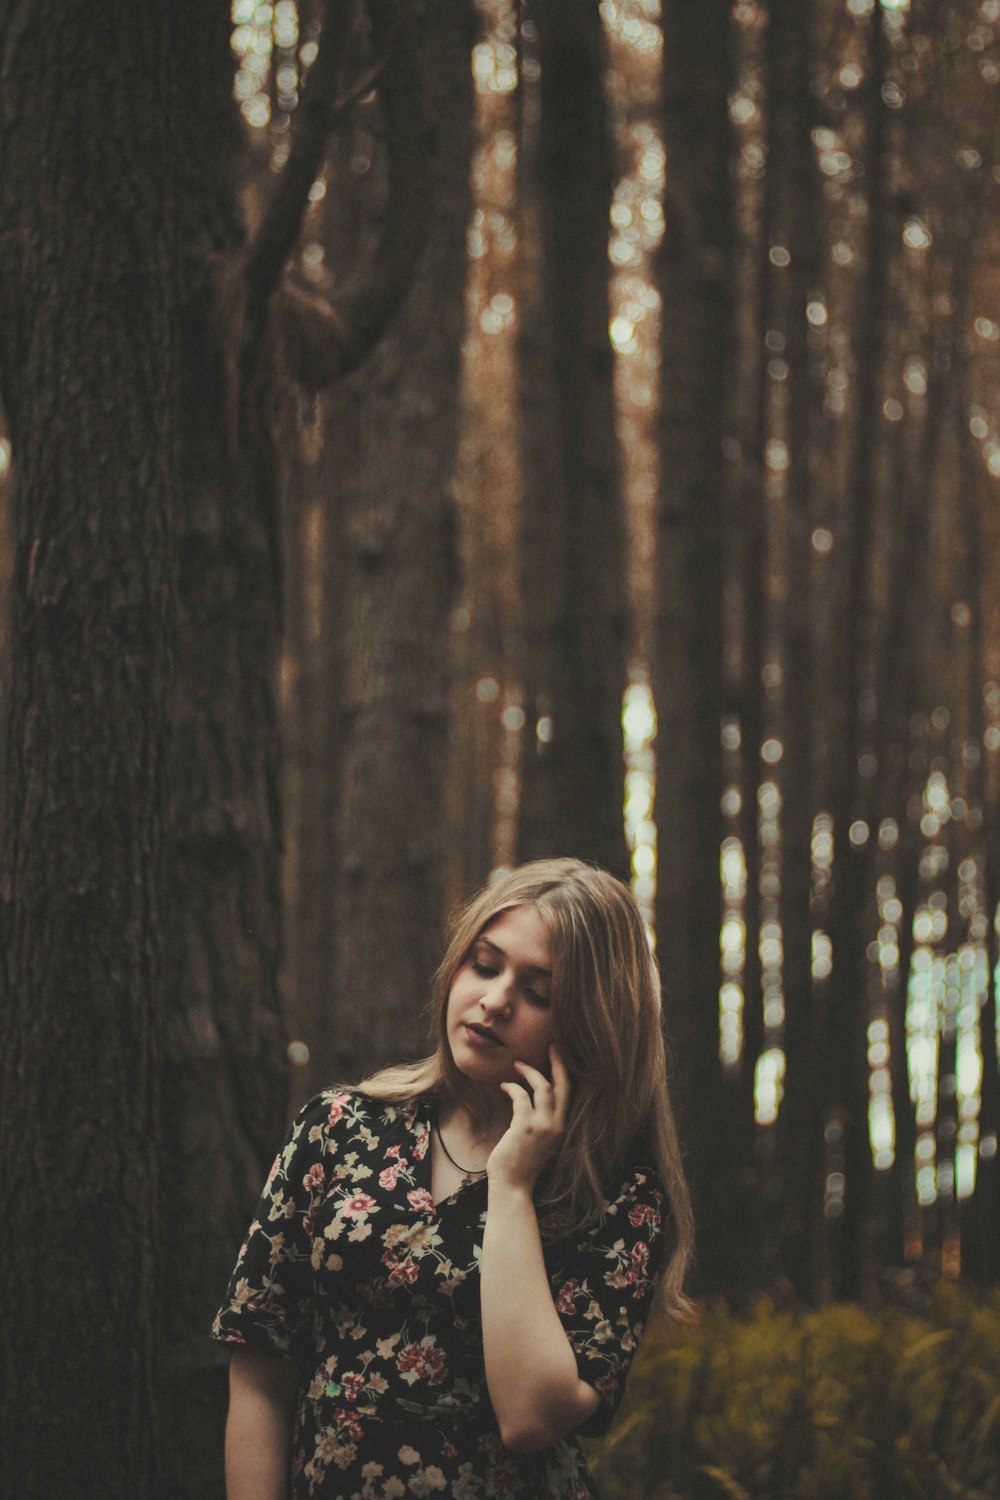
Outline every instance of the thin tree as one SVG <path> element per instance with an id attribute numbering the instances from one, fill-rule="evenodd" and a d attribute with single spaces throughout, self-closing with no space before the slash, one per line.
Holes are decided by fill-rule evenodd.
<path id="1" fill-rule="evenodd" d="M 736 1119 L 732 1083 L 722 1076 L 719 1053 L 721 774 L 723 547 L 727 471 L 722 456 L 728 406 L 726 350 L 732 346 L 731 272 L 732 238 L 728 101 L 731 45 L 729 6 L 724 0 L 709 0 L 697 6 L 667 6 L 664 15 L 664 134 L 667 157 L 666 229 L 659 256 L 658 282 L 663 304 L 661 425 L 661 487 L 657 550 L 659 574 L 653 687 L 659 716 L 657 797 L 660 851 L 657 933 L 667 988 L 667 1022 L 679 1063 L 676 1078 L 681 1129 L 687 1147 L 700 1232 L 700 1278 L 707 1288 L 741 1280 L 734 1132 L 753 1123 Z"/>
<path id="2" fill-rule="evenodd" d="M 608 333 L 608 228 L 612 183 L 611 149 L 604 89 L 605 46 L 597 0 L 547 0 L 533 9 L 541 74 L 537 150 L 529 139 L 529 162 L 521 177 L 528 262 L 529 317 L 532 291 L 545 299 L 537 334 L 526 324 L 520 346 L 525 362 L 521 405 L 524 488 L 522 575 L 525 650 L 524 687 L 530 723 L 547 718 L 550 734 L 525 756 L 520 851 L 523 857 L 559 854 L 591 858 L 624 878 L 629 873 L 622 814 L 624 780 L 621 722 L 627 632 L 624 535 L 615 433 L 612 350 Z M 549 364 L 550 395 L 529 409 L 525 398 L 543 390 L 542 362 Z M 540 229 L 541 265 L 537 263 L 536 225 Z"/>
<path id="3" fill-rule="evenodd" d="M 783 671 L 782 844 L 781 902 L 783 958 L 785 1085 L 779 1124 L 783 1160 L 793 1157 L 817 1082 L 810 1070 L 809 1035 L 813 1012 L 812 980 L 811 843 L 814 802 L 813 572 L 812 515 L 817 351 L 809 317 L 820 288 L 822 231 L 813 134 L 816 110 L 813 86 L 815 16 L 812 0 L 770 0 L 767 43 L 768 181 L 774 183 L 769 245 L 762 247 L 770 265 L 773 252 L 789 259 L 769 276 L 776 329 L 783 330 L 785 381 L 780 389 L 785 462 L 781 500 L 783 604 L 779 611 Z M 805 1229 L 815 1205 L 785 1193 L 783 1201 L 783 1236 L 786 1243 Z"/>

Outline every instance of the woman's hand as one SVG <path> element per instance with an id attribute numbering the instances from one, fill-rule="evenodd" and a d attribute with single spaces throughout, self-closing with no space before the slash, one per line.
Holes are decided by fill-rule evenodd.
<path id="1" fill-rule="evenodd" d="M 552 1080 L 535 1068 L 518 1060 L 514 1065 L 529 1087 L 513 1082 L 505 1082 L 499 1085 L 511 1100 L 513 1111 L 511 1124 L 490 1155 L 486 1168 L 491 1183 L 499 1182 L 531 1191 L 541 1171 L 557 1150 L 564 1131 L 571 1092 L 569 1074 L 553 1045 L 549 1046 Z"/>
<path id="2" fill-rule="evenodd" d="M 529 1454 L 543 1451 L 589 1418 L 598 1406 L 598 1391 L 581 1377 L 574 1352 L 553 1301 L 532 1193 L 536 1178 L 558 1148 L 564 1132 L 571 1091 L 569 1074 L 554 1048 L 549 1048 L 552 1078 L 520 1061 L 515 1065 L 525 1084 L 506 1082 L 500 1085 L 513 1104 L 511 1125 L 495 1147 L 488 1160 L 489 1196 L 481 1266 L 480 1300 L 487 1385 L 503 1443 L 514 1453 Z"/>

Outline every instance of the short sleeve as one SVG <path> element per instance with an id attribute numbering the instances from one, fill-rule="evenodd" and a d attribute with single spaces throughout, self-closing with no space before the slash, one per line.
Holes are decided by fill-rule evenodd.
<path id="1" fill-rule="evenodd" d="M 273 1165 L 235 1265 L 224 1301 L 215 1318 L 210 1336 L 217 1340 L 296 1361 L 310 1333 L 312 1283 L 312 1220 L 328 1179 L 337 1140 L 332 1127 L 343 1114 L 349 1095 L 327 1091 L 311 1100 L 297 1116 Z"/>
<path id="2" fill-rule="evenodd" d="M 666 1253 L 664 1226 L 665 1198 L 657 1177 L 646 1168 L 633 1169 L 607 1204 L 599 1220 L 574 1240 L 564 1240 L 552 1246 L 549 1258 L 550 1284 L 555 1304 L 576 1356 L 580 1376 L 597 1390 L 601 1403 L 580 1430 L 581 1435 L 596 1436 L 606 1432 L 623 1395 L 625 1379 L 640 1340 Z"/>

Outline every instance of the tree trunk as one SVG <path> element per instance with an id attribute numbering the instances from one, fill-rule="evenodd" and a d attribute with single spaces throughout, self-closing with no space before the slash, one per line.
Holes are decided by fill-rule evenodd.
<path id="1" fill-rule="evenodd" d="M 608 333 L 608 240 L 613 170 L 604 89 L 604 41 L 597 0 L 547 0 L 536 8 L 541 73 L 537 181 L 542 247 L 541 278 L 546 308 L 537 338 L 522 320 L 521 352 L 526 358 L 521 404 L 525 480 L 522 555 L 525 651 L 525 694 L 530 724 L 548 718 L 550 737 L 529 745 L 523 768 L 522 857 L 572 855 L 593 860 L 626 880 L 629 870 L 623 820 L 624 776 L 621 720 L 627 639 L 624 529 L 618 480 L 612 350 Z M 526 410 L 525 394 L 539 385 L 540 360 L 549 363 L 552 392 L 537 414 Z M 522 172 L 528 257 L 534 253 L 531 172 Z M 545 438 L 552 438 L 554 453 L 539 452 Z M 521 319 L 534 313 L 529 300 Z"/>
<path id="2" fill-rule="evenodd" d="M 174 323 L 179 294 L 172 153 L 179 110 L 172 64 L 178 43 L 166 4 L 85 11 L 24 3 L 9 17 L 1 45 L 4 79 L 0 356 L 17 473 L 3 864 L 2 1135 L 5 1166 L 0 1193 L 11 1287 L 0 1356 L 5 1405 L 0 1489 L 23 1500 L 56 1496 L 148 1497 L 155 1461 L 156 1314 L 164 1265 L 157 1201 L 160 1149 L 155 1066 L 166 988 L 164 845 L 168 808 L 168 682 L 173 640 Z"/>
<path id="3" fill-rule="evenodd" d="M 787 453 L 782 502 L 783 531 L 783 605 L 779 613 L 783 667 L 782 846 L 781 907 L 783 960 L 785 1083 L 779 1123 L 782 1160 L 792 1161 L 819 1081 L 811 1071 L 810 1031 L 814 1015 L 812 978 L 811 847 L 814 804 L 813 752 L 812 547 L 812 432 L 817 387 L 814 346 L 806 309 L 821 280 L 820 207 L 812 134 L 815 112 L 811 82 L 814 55 L 814 8 L 810 0 L 771 0 L 767 44 L 769 137 L 768 178 L 775 181 L 770 243 L 786 247 L 791 264 L 771 273 L 778 319 L 768 327 L 784 326 L 786 379 L 782 387 L 783 435 Z M 782 1231 L 787 1265 L 802 1265 L 801 1241 L 816 1211 L 816 1202 L 784 1194 Z M 799 1292 L 806 1291 L 803 1277 L 794 1276 Z"/>
<path id="4" fill-rule="evenodd" d="M 469 58 L 474 18 L 469 0 L 436 4 L 426 23 L 426 69 L 435 86 L 428 105 L 437 141 L 432 187 L 435 214 L 416 281 L 397 321 L 367 366 L 340 390 L 337 442 L 346 543 L 338 610 L 343 700 L 336 755 L 340 784 L 338 837 L 342 861 L 335 896 L 336 965 L 330 981 L 330 1029 L 339 1078 L 353 1077 L 382 1063 L 425 1050 L 426 1028 L 423 1006 L 440 952 L 448 693 L 448 621 L 455 580 L 452 479 L 457 433 L 472 124 L 472 97 Z"/>
<path id="5" fill-rule="evenodd" d="M 370 0 L 365 29 L 359 8 L 327 0 L 319 49 L 296 113 L 285 167 L 273 182 L 256 233 L 247 241 L 235 191 L 239 185 L 227 12 L 192 7 L 186 31 L 204 73 L 185 122 L 195 137 L 182 157 L 190 173 L 183 207 L 188 275 L 182 393 L 188 438 L 180 500 L 180 627 L 173 711 L 176 733 L 173 878 L 180 892 L 170 948 L 175 1004 L 164 1055 L 164 1115 L 172 1135 L 164 1215 L 175 1270 L 165 1314 L 171 1406 L 163 1484 L 171 1494 L 209 1495 L 218 1489 L 223 1384 L 218 1356 L 204 1338 L 287 1111 L 285 1036 L 280 1000 L 280 768 L 276 695 L 281 621 L 283 445 L 299 437 L 288 394 L 296 378 L 313 390 L 355 368 L 381 336 L 405 293 L 427 227 L 426 110 L 421 79 L 431 72 L 416 14 Z M 375 82 L 379 92 L 388 160 L 385 212 L 363 271 L 336 292 L 336 308 L 285 276 L 332 130 Z"/>
<path id="6" fill-rule="evenodd" d="M 677 1059 L 678 1114 L 688 1157 L 700 1234 L 699 1281 L 705 1289 L 740 1282 L 744 1270 L 738 1221 L 741 1195 L 733 1170 L 736 1133 L 748 1123 L 736 1118 L 732 1084 L 722 1078 L 719 1057 L 721 758 L 724 497 L 727 477 L 721 454 L 728 399 L 726 368 L 733 327 L 729 293 L 731 260 L 730 145 L 727 101 L 730 73 L 729 5 L 723 0 L 706 0 L 697 6 L 668 6 L 664 16 L 664 130 L 667 158 L 666 230 L 658 266 L 663 304 L 661 431 L 662 494 L 658 528 L 659 583 L 654 691 L 659 717 L 658 785 L 660 862 L 657 925 L 667 993 L 667 1022 Z"/>
<path id="7" fill-rule="evenodd" d="M 855 381 L 855 419 L 843 554 L 846 560 L 835 629 L 837 646 L 832 688 L 840 718 L 834 741 L 837 746 L 831 800 L 835 843 L 831 921 L 833 971 L 816 1063 L 830 1066 L 828 1108 L 839 1111 L 843 1121 L 846 1182 L 843 1217 L 837 1228 L 839 1263 L 833 1268 L 837 1291 L 842 1296 L 858 1296 L 869 1268 L 868 1197 L 872 1167 L 868 1137 L 867 964 L 864 935 L 865 903 L 871 898 L 870 844 L 851 845 L 848 828 L 859 811 L 858 760 L 862 744 L 861 695 L 871 598 L 873 487 L 880 428 L 880 378 L 885 331 L 889 245 L 886 220 L 886 145 L 882 89 L 885 43 L 882 9 L 876 6 L 870 21 L 864 85 L 867 92 L 864 179 L 867 185 L 867 225 L 863 279 L 857 311 L 857 373 Z M 805 1134 L 813 1155 L 802 1194 L 822 1192 L 820 1166 L 825 1121 L 818 1107 Z"/>
<path id="8" fill-rule="evenodd" d="M 161 1483 L 168 1495 L 207 1497 L 220 1493 L 225 1386 L 223 1363 L 207 1334 L 287 1112 L 287 1075 L 278 983 L 280 951 L 280 807 L 276 688 L 280 631 L 281 547 L 278 518 L 279 489 L 272 345 L 255 346 L 239 368 L 245 332 L 239 265 L 247 240 L 236 193 L 243 162 L 232 88 L 229 18 L 224 8 L 187 5 L 183 23 L 195 72 L 177 150 L 184 167 L 181 219 L 184 237 L 185 302 L 181 331 L 181 418 L 184 436 L 177 495 L 179 621 L 171 706 L 173 733 L 170 881 L 174 895 L 167 952 L 171 1002 L 162 1055 L 161 1127 L 167 1146 L 162 1183 L 162 1240 L 170 1272 L 169 1295 L 162 1298 L 164 1409 Z"/>
<path id="9" fill-rule="evenodd" d="M 552 738 L 554 709 L 553 686 L 562 676 L 560 622 L 565 618 L 567 585 L 564 566 L 555 563 L 564 556 L 567 491 L 563 473 L 553 372 L 555 360 L 553 310 L 547 294 L 539 153 L 542 116 L 541 86 L 523 64 L 532 63 L 540 79 L 541 64 L 529 25 L 535 12 L 531 0 L 524 0 L 522 15 L 523 54 L 519 85 L 521 126 L 518 155 L 518 274 L 517 382 L 521 483 L 520 547 L 523 656 L 521 666 L 527 719 L 519 814 L 519 853 L 524 859 L 562 853 L 562 832 L 556 816 L 557 781 Z"/>

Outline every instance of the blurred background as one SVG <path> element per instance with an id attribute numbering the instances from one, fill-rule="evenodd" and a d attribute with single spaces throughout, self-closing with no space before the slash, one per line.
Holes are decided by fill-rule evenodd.
<path id="1" fill-rule="evenodd" d="M 0 447 L 0 564 L 5 605 L 5 1132 L 37 1145 L 4 1194 L 14 1240 L 44 1286 L 73 1277 L 72 1319 L 102 1343 L 115 1389 L 124 1327 L 141 1328 L 126 1392 L 91 1443 L 99 1472 L 132 1474 L 130 1494 L 217 1495 L 220 1375 L 203 1337 L 288 1113 L 317 1089 L 426 1049 L 428 990 L 447 914 L 498 869 L 549 853 L 594 859 L 632 884 L 663 971 L 673 1083 L 699 1223 L 693 1293 L 748 1313 L 766 1293 L 787 1309 L 952 1296 L 912 1339 L 951 1334 L 1000 1278 L 1000 1081 L 996 1005 L 1000 827 L 1000 0 L 234 0 L 231 8 L 185 2 L 128 18 L 68 19 L 44 48 L 13 26 L 4 47 L 14 80 L 0 205 L 7 215 L 0 365 L 8 434 Z M 848 1476 L 807 1491 L 798 1473 L 711 1465 L 718 1432 L 669 1489 L 665 1454 L 602 1470 L 610 1494 L 890 1494 Z M 942 1480 L 943 1378 L 928 1494 L 997 1495 L 995 1327 L 973 1340 L 995 1353 L 948 1442 L 987 1455 L 956 1492 Z M 38 1172 L 71 1187 L 85 1229 L 37 1259 Z M 26 1311 L 8 1368 L 52 1368 L 46 1341 Z M 42 1423 L 42 1373 L 23 1407 Z M 704 1370 L 736 1335 L 716 1330 Z"/>

